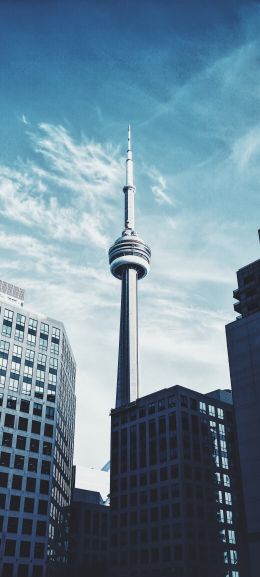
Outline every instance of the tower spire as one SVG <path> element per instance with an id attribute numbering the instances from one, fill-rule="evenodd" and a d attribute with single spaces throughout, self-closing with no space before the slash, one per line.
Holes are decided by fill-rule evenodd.
<path id="1" fill-rule="evenodd" d="M 129 123 L 128 128 L 128 146 L 127 150 L 126 169 L 126 186 L 130 186 L 132 187 L 134 186 L 133 181 L 133 161 L 132 157 L 131 138 L 131 128 Z"/>
<path id="2" fill-rule="evenodd" d="M 121 311 L 119 345 L 117 384 L 116 403 L 117 408 L 127 404 L 137 399 L 139 386 L 138 379 L 138 319 L 137 310 L 138 304 L 137 281 L 142 278 L 148 273 L 149 269 L 151 253 L 150 249 L 136 233 L 134 229 L 134 202 L 135 188 L 133 182 L 133 164 L 131 142 L 131 131 L 129 125 L 128 130 L 128 143 L 126 163 L 126 183 L 123 189 L 125 197 L 125 227 L 120 238 L 116 240 L 109 250 L 109 259 L 111 274 L 122 281 L 121 302 Z"/>

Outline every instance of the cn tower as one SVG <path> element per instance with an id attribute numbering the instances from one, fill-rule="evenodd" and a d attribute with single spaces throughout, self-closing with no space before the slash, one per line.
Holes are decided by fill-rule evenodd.
<path id="1" fill-rule="evenodd" d="M 123 189 L 125 200 L 124 228 L 120 237 L 114 242 L 109 251 L 109 260 L 111 273 L 122 282 L 121 291 L 121 310 L 119 344 L 117 383 L 116 402 L 116 409 L 137 400 L 139 387 L 138 378 L 138 302 L 137 281 L 143 278 L 149 272 L 151 253 L 150 249 L 138 235 L 135 230 L 134 209 L 135 188 L 134 183 L 130 125 L 128 131 L 128 145 L 126 163 L 126 183 Z"/>

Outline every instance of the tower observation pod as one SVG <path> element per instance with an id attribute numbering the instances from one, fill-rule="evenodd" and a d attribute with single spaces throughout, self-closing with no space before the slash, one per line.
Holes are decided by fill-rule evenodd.
<path id="1" fill-rule="evenodd" d="M 125 218 L 124 229 L 121 235 L 109 249 L 109 260 L 111 273 L 122 282 L 121 293 L 121 308 L 118 363 L 116 402 L 116 408 L 129 404 L 137 399 L 139 386 L 138 379 L 138 304 L 137 281 L 146 276 L 149 272 L 151 253 L 150 249 L 138 235 L 135 231 L 134 199 L 136 190 L 134 184 L 130 125 L 128 131 L 128 145 L 126 163 L 126 183 L 123 189 L 125 197 Z"/>

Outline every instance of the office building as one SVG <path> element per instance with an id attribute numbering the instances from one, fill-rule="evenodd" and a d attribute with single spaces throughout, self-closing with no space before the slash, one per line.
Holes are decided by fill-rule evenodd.
<path id="1" fill-rule="evenodd" d="M 111 577 L 247 577 L 247 573 L 240 477 L 231 393 L 218 391 L 204 395 L 179 386 L 174 386 L 139 399 L 124 407 L 113 409 L 111 415 Z"/>
<path id="2" fill-rule="evenodd" d="M 57 575 L 59 569 L 67 561 L 68 527 L 68 508 L 71 498 L 75 413 L 75 363 L 63 323 L 23 309 L 23 290 L 8 283 L 0 282 L 0 404 L 1 418 L 0 441 L 1 445 L 0 466 L 0 577 L 44 577 L 48 575 Z"/>
<path id="3" fill-rule="evenodd" d="M 234 306 L 235 311 L 240 315 L 236 320 L 226 326 L 227 344 L 237 430 L 246 520 L 250 567 L 249 577 L 258 577 L 260 564 L 260 493 L 259 489 L 260 483 L 260 259 L 240 269 L 237 273 L 238 288 L 232 293 L 237 301 Z"/>
<path id="4" fill-rule="evenodd" d="M 68 575 L 74 575 L 78 577 L 84 577 L 88 576 L 95 577 L 104 577 L 107 571 L 109 557 L 108 553 L 109 537 L 109 507 L 106 505 L 99 492 L 75 488 L 73 492 L 70 514 L 70 548 L 68 571 Z"/>

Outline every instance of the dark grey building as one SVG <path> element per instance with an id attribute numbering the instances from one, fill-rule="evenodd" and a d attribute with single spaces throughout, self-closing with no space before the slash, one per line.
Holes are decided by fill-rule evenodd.
<path id="1" fill-rule="evenodd" d="M 250 565 L 250 577 L 258 577 L 260 564 L 260 431 L 260 259 L 237 271 L 238 288 L 233 293 L 238 302 L 234 306 L 235 311 L 239 312 L 240 316 L 233 322 L 226 326 L 226 332 L 230 371 L 237 428 L 238 441 L 245 508 Z"/>
<path id="2" fill-rule="evenodd" d="M 63 323 L 23 309 L 23 290 L 0 280 L 0 472 L 0 577 L 43 577 L 56 574 L 59 567 L 67 562 L 68 536 L 68 507 L 71 498 L 75 413 L 75 363 Z"/>
<path id="3" fill-rule="evenodd" d="M 109 506 L 106 506 L 99 492 L 80 489 L 76 488 L 73 492 L 73 496 L 70 513 L 70 550 L 68 572 L 68 576 L 87 577 L 103 577 L 107 573 L 109 557 L 108 553 L 109 539 Z"/>
<path id="4" fill-rule="evenodd" d="M 244 547 L 243 511 L 241 507 L 241 488 L 231 391 L 215 391 L 207 396 L 179 386 L 175 386 L 138 399 L 129 405 L 111 410 L 111 573 L 112 577 L 248 577 Z"/>

